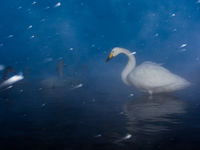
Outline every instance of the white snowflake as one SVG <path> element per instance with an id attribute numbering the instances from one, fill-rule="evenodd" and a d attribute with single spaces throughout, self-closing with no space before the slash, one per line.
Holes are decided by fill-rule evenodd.
<path id="1" fill-rule="evenodd" d="M 60 7 L 61 5 L 61 3 L 59 2 L 53 7 Z"/>

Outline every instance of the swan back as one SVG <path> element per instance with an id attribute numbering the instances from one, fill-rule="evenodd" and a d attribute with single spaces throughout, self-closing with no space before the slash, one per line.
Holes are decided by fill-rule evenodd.
<path id="1" fill-rule="evenodd" d="M 170 92 L 182 89 L 190 85 L 190 83 L 186 80 L 177 75 L 172 73 L 168 70 L 163 67 L 162 66 L 152 62 L 144 62 L 129 73 L 128 78 L 127 76 L 129 83 L 130 83 L 138 88 L 143 91 L 154 93 L 165 92 Z"/>

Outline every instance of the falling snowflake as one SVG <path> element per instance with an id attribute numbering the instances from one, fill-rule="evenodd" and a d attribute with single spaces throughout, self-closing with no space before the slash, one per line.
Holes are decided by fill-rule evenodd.
<path id="1" fill-rule="evenodd" d="M 35 38 L 35 35 L 33 35 L 30 37 L 31 39 Z"/>
<path id="2" fill-rule="evenodd" d="M 15 36 L 13 35 L 8 35 L 8 38 L 13 38 Z"/>
<path id="3" fill-rule="evenodd" d="M 34 1 L 33 0 L 32 5 L 34 5 L 38 2 Z"/>
<path id="4" fill-rule="evenodd" d="M 59 2 L 53 7 L 60 7 L 61 5 L 61 3 Z"/>
<path id="5" fill-rule="evenodd" d="M 176 16 L 174 12 L 171 16 L 173 17 Z"/>
<path id="6" fill-rule="evenodd" d="M 32 27 L 32 25 L 28 26 L 28 29 L 31 29 Z"/>
<path id="7" fill-rule="evenodd" d="M 183 48 L 187 46 L 186 42 L 185 44 L 183 44 L 179 47 L 182 48 Z"/>

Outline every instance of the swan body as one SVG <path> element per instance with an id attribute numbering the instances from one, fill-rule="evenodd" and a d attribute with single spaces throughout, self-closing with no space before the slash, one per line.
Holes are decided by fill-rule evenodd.
<path id="1" fill-rule="evenodd" d="M 44 80 L 42 80 L 40 84 L 42 88 L 47 89 L 63 88 L 65 87 L 65 83 L 63 82 L 62 78 L 55 77 L 51 77 L 49 78 L 48 78 Z"/>
<path id="2" fill-rule="evenodd" d="M 113 48 L 107 60 L 108 61 L 112 58 L 122 53 L 128 56 L 129 61 L 124 69 L 121 74 L 122 81 L 127 85 L 132 86 L 134 86 L 140 90 L 144 92 L 148 92 L 150 94 L 156 93 L 173 92 L 187 87 L 191 84 L 189 82 L 183 78 L 175 74 L 174 74 L 165 68 L 158 64 L 151 62 L 147 61 L 136 67 L 136 60 L 133 54 L 129 51 L 123 48 L 115 47 L 117 48 Z"/>
<path id="3" fill-rule="evenodd" d="M 60 60 L 58 63 L 57 71 L 58 75 L 59 76 L 55 76 L 49 77 L 48 78 L 41 81 L 40 84 L 41 88 L 45 90 L 50 90 L 59 89 L 66 89 L 67 87 L 71 87 L 73 83 L 74 84 L 81 82 L 77 79 L 73 77 L 68 77 L 70 76 L 66 77 L 66 76 L 64 77 L 63 71 L 63 67 L 67 66 L 66 65 L 63 60 Z M 79 84 L 77 88 L 81 87 L 82 85 L 83 84 Z M 54 90 L 56 91 L 58 90 Z"/>
<path id="4" fill-rule="evenodd" d="M 61 88 L 65 87 L 65 82 L 62 77 L 63 77 L 63 67 L 66 66 L 66 65 L 63 60 L 59 60 L 57 70 L 58 74 L 59 75 L 55 77 L 51 77 L 44 80 L 42 80 L 40 84 L 42 88 L 46 89 L 50 89 Z"/>

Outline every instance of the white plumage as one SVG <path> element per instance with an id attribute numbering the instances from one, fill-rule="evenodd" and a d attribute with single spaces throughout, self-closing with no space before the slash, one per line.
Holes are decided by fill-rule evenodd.
<path id="1" fill-rule="evenodd" d="M 127 79 L 129 82 L 131 84 L 135 86 L 139 89 L 143 91 L 147 91 L 150 93 L 171 92 L 182 89 L 189 85 L 190 83 L 186 80 L 182 78 L 177 75 L 172 73 L 168 70 L 161 66 L 155 63 L 151 62 L 145 62 L 143 63 L 131 71 L 127 77 Z"/>
<path id="2" fill-rule="evenodd" d="M 188 87 L 191 83 L 189 82 L 183 78 L 175 74 L 174 74 L 160 65 L 152 62 L 145 62 L 140 65 L 136 67 L 135 68 L 136 62 L 135 58 L 132 54 L 130 56 L 131 52 L 123 48 L 121 48 L 115 47 L 117 48 L 113 48 L 109 57 L 108 60 L 122 53 L 128 56 L 129 59 L 128 63 L 125 68 L 122 72 L 121 77 L 122 77 L 122 81 L 127 85 L 135 86 L 135 87 L 144 92 L 148 92 L 150 94 L 154 93 L 173 92 Z"/>

